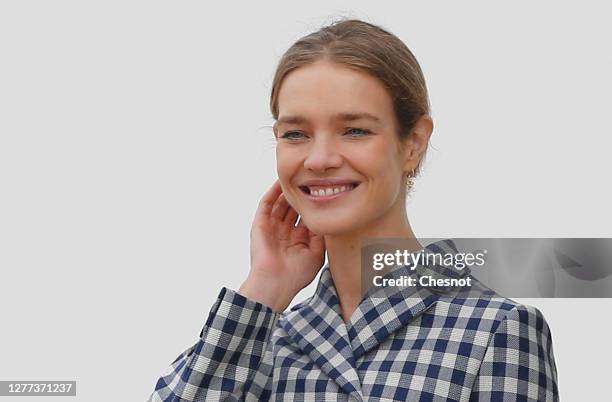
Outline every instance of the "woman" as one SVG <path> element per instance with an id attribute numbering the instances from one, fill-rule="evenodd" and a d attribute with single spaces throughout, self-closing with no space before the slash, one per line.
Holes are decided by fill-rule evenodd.
<path id="1" fill-rule="evenodd" d="M 396 36 L 374 25 L 356 20 L 343 20 L 298 40 L 282 57 L 274 78 L 270 104 L 275 123 L 278 179 L 261 200 L 251 230 L 251 272 L 237 292 L 223 287 L 196 344 L 180 355 L 158 382 L 151 400 L 181 401 L 206 400 L 332 400 L 336 401 L 447 400 L 557 400 L 556 371 L 549 328 L 539 310 L 502 298 L 457 298 L 422 289 L 412 298 L 392 301 L 363 295 L 361 287 L 361 241 L 374 238 L 403 238 L 417 251 L 421 247 L 412 231 L 405 207 L 406 195 L 421 164 L 433 129 L 424 77 L 414 56 Z M 284 312 L 296 294 L 314 280 L 324 262 L 325 251 L 329 262 L 322 270 L 314 296 Z M 440 241 L 427 248 L 453 250 L 452 241 Z"/>

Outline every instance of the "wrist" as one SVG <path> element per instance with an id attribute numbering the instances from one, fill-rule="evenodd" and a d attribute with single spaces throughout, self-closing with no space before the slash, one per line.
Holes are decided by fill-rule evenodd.
<path id="1" fill-rule="evenodd" d="M 258 302 L 267 306 L 275 312 L 280 313 L 284 312 L 290 303 L 294 296 L 287 292 L 286 286 L 268 280 L 264 280 L 248 277 L 239 288 L 238 293 L 254 301 Z"/>

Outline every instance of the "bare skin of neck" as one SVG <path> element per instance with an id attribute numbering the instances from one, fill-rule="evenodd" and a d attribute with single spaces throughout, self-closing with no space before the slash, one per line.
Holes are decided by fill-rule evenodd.
<path id="1" fill-rule="evenodd" d="M 371 224 L 351 232 L 334 235 L 325 235 L 325 242 L 331 275 L 339 298 L 343 321 L 348 322 L 362 300 L 361 267 L 361 250 L 362 240 L 376 238 L 400 238 L 414 240 L 415 249 L 421 248 L 416 239 L 408 219 L 403 202 L 393 207 L 387 214 Z"/>

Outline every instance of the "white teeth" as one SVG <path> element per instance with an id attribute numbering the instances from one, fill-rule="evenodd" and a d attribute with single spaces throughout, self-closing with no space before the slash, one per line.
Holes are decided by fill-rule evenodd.
<path id="1" fill-rule="evenodd" d="M 352 190 L 355 186 L 355 185 L 350 184 L 352 185 L 345 185 L 334 187 L 330 187 L 323 189 L 310 189 L 309 187 L 310 195 L 318 197 L 321 197 L 328 196 L 336 194 L 343 192 Z"/>

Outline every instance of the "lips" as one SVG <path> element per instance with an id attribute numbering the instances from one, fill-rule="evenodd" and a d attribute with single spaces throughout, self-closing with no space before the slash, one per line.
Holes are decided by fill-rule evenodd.
<path id="1" fill-rule="evenodd" d="M 347 183 L 349 184 L 335 185 L 318 185 L 304 186 L 300 186 L 300 189 L 305 193 L 315 197 L 327 197 L 338 194 L 350 191 L 357 187 L 359 183 Z"/>
<path id="2" fill-rule="evenodd" d="M 324 178 L 306 180 L 298 186 L 303 193 L 305 193 L 307 198 L 312 201 L 318 203 L 325 202 L 345 196 L 360 185 L 360 181 L 347 178 L 334 177 L 336 178 Z"/>
<path id="3" fill-rule="evenodd" d="M 336 178 L 321 178 L 305 180 L 298 185 L 302 186 L 337 186 L 360 183 L 360 181 L 355 179 L 334 177 Z"/>
<path id="4" fill-rule="evenodd" d="M 344 197 L 351 193 L 356 188 L 360 185 L 360 182 L 356 180 L 340 178 L 329 178 L 327 179 L 317 179 L 307 180 L 298 186 L 308 199 L 316 203 L 326 203 L 329 201 Z"/>

